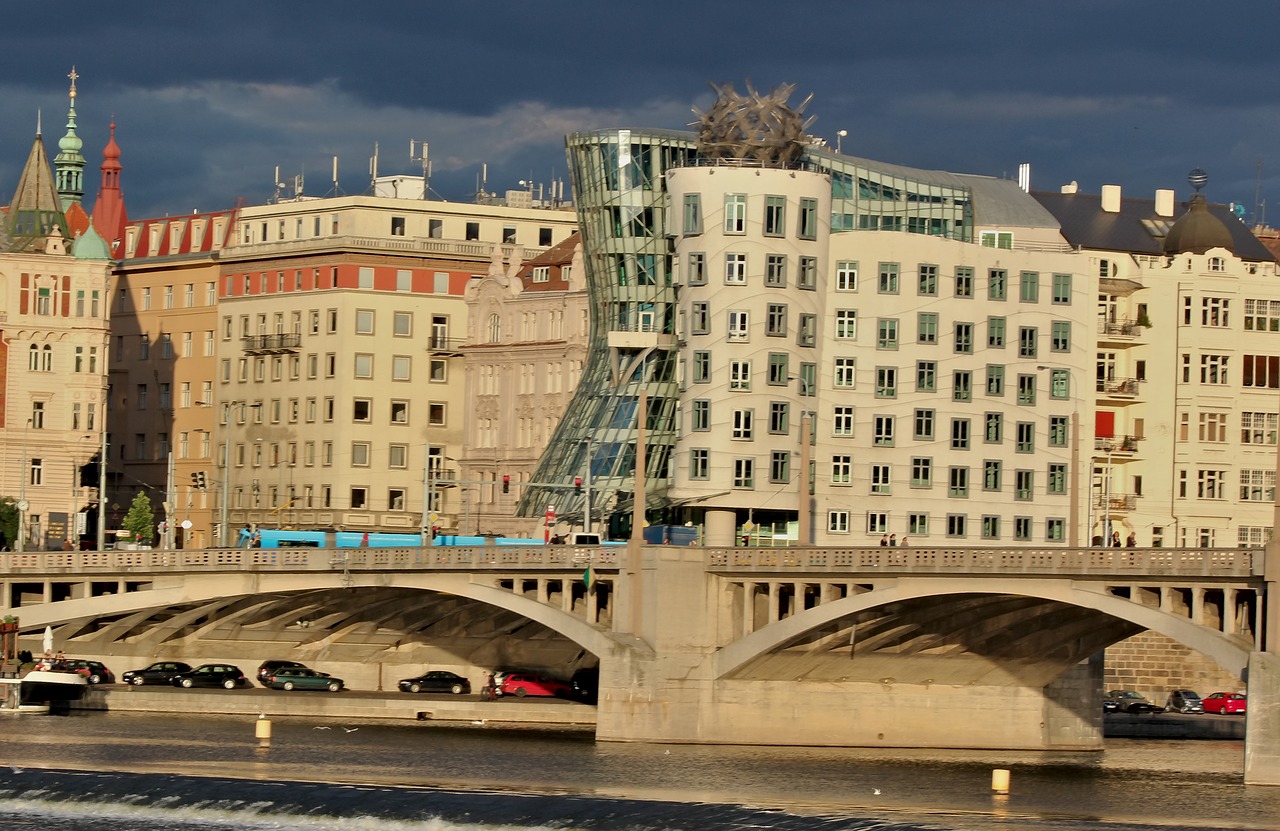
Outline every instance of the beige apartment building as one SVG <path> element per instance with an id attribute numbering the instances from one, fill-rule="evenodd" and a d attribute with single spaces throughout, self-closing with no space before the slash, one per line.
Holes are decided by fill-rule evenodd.
<path id="1" fill-rule="evenodd" d="M 466 372 L 467 407 L 459 488 L 463 506 L 462 532 L 542 538 L 566 530 L 564 512 L 558 512 L 554 501 L 549 502 L 540 516 L 525 519 L 516 515 L 517 503 L 570 401 L 581 375 L 590 323 L 579 233 L 505 273 L 491 273 L 470 281 L 466 291 L 468 318 L 467 342 L 462 349 Z"/>
<path id="2" fill-rule="evenodd" d="M 302 197 L 239 210 L 234 244 L 219 257 L 217 364 L 212 380 L 218 420 L 214 439 L 220 512 L 226 513 L 226 542 L 243 525 L 417 533 L 427 523 L 449 533 L 460 531 L 467 513 L 481 498 L 465 487 L 460 468 L 468 413 L 461 348 L 468 333 L 467 284 L 477 277 L 514 271 L 524 261 L 567 239 L 577 227 L 573 212 L 546 208 L 440 202 L 373 196 L 339 196 L 317 199 Z"/>
<path id="3" fill-rule="evenodd" d="M 135 221 L 125 226 L 112 283 L 110 454 L 108 490 L 110 495 L 109 528 L 117 529 L 137 492 L 147 493 L 161 529 L 156 545 L 199 548 L 217 544 L 214 492 L 216 485 L 214 389 L 219 269 L 218 260 L 236 231 L 234 210 Z"/>

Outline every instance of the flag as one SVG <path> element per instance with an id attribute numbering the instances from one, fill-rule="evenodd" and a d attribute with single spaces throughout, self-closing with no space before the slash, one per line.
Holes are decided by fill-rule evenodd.
<path id="1" fill-rule="evenodd" d="M 592 581 L 592 573 L 590 565 L 588 564 L 583 576 L 584 587 L 589 589 L 591 585 Z"/>

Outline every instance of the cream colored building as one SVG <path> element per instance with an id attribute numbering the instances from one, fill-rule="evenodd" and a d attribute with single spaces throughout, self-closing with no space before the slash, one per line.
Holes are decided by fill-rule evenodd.
<path id="1" fill-rule="evenodd" d="M 217 544 L 214 493 L 217 485 L 213 380 L 216 370 L 218 259 L 236 232 L 235 210 L 134 221 L 126 226 L 112 285 L 111 382 L 112 396 L 110 414 L 112 437 L 109 471 L 109 527 L 117 528 L 139 490 L 149 495 L 157 521 L 166 525 L 155 544 L 198 548 Z"/>
<path id="2" fill-rule="evenodd" d="M 417 533 L 427 520 L 447 533 L 461 530 L 472 492 L 464 488 L 460 470 L 468 412 L 460 349 L 468 333 L 467 285 L 476 275 L 504 272 L 564 240 L 577 228 L 572 211 L 358 196 L 319 199 L 301 198 L 241 209 L 237 219 L 236 243 L 221 255 L 214 400 L 218 409 L 218 479 L 227 496 L 228 542 L 233 529 L 251 525 Z"/>
<path id="3" fill-rule="evenodd" d="M 578 384 L 585 355 L 589 321 L 580 235 L 576 235 L 505 273 L 489 274 L 469 282 L 466 292 L 469 318 L 467 344 L 462 348 L 466 370 L 467 405 L 462 470 L 463 533 L 491 533 L 507 536 L 544 537 L 567 530 L 553 500 L 540 517 L 516 517 L 517 503 Z"/>

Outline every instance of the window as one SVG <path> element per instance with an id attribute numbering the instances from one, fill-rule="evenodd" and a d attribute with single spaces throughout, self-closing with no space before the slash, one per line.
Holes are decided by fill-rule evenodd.
<path id="1" fill-rule="evenodd" d="M 1266 388 L 1275 389 L 1280 388 L 1280 356 L 1244 355 L 1242 359 L 1242 383 L 1244 387 Z M 1226 383 L 1225 374 L 1225 366 L 1226 356 L 1202 356 L 1202 383 Z M 1213 381 L 1204 381 L 1204 370 L 1203 361 L 1204 357 L 1221 357 L 1223 362 L 1223 369 L 1221 373 L 1222 380 L 1217 382 Z"/>
<path id="2" fill-rule="evenodd" d="M 874 428 L 873 443 L 877 446 L 893 446 L 894 442 L 894 435 L 895 417 L 888 415 L 875 415 L 873 422 Z"/>
<path id="3" fill-rule="evenodd" d="M 370 464 L 370 444 L 366 442 L 353 442 L 351 448 L 351 463 L 353 466 L 366 467 Z"/>
<path id="4" fill-rule="evenodd" d="M 764 236 L 783 236 L 785 232 L 785 219 L 786 197 L 776 195 L 766 195 L 765 200 L 765 208 L 763 230 Z"/>
<path id="5" fill-rule="evenodd" d="M 956 353 L 969 354 L 973 352 L 973 324 L 969 323 L 956 323 L 954 334 L 954 350 Z"/>
<path id="6" fill-rule="evenodd" d="M 918 294 L 926 296 L 936 296 L 938 292 L 938 266 L 922 264 L 918 266 Z"/>
<path id="7" fill-rule="evenodd" d="M 1064 321 L 1053 321 L 1051 328 L 1051 352 L 1070 352 L 1071 330 L 1071 326 L 1070 322 Z"/>
<path id="8" fill-rule="evenodd" d="M 836 339 L 845 340 L 851 340 L 856 339 L 857 325 L 857 314 L 856 310 L 846 309 L 837 309 L 835 313 L 835 335 Z"/>
<path id="9" fill-rule="evenodd" d="M 1048 442 L 1050 446 L 1060 447 L 1064 447 L 1068 446 L 1069 440 L 1069 416 L 1051 416 L 1049 423 L 1049 437 Z"/>
<path id="10" fill-rule="evenodd" d="M 807 290 L 815 290 L 817 283 L 817 275 L 818 265 L 817 258 L 812 256 L 800 256 L 798 263 L 798 279 L 797 284 L 800 289 Z"/>
<path id="11" fill-rule="evenodd" d="M 1067 494 L 1068 482 L 1067 465 L 1064 463 L 1051 463 L 1048 465 L 1047 478 L 1047 492 L 1051 494 Z"/>
<path id="12" fill-rule="evenodd" d="M 917 440 L 933 440 L 935 433 L 935 422 L 936 418 L 935 411 L 931 409 L 916 409 L 914 412 L 914 428 L 913 437 Z"/>
<path id="13" fill-rule="evenodd" d="M 1069 305 L 1071 302 L 1072 284 L 1072 274 L 1054 273 L 1052 280 L 1052 297 L 1051 302 L 1056 305 Z"/>
<path id="14" fill-rule="evenodd" d="M 818 220 L 817 216 L 818 204 L 817 200 L 812 198 L 800 198 L 800 204 L 798 238 L 808 240 L 813 240 L 817 238 L 818 226 Z"/>
<path id="15" fill-rule="evenodd" d="M 768 304 L 767 308 L 766 323 L 766 336 L 775 337 L 785 337 L 787 332 L 787 306 L 784 304 Z"/>
<path id="16" fill-rule="evenodd" d="M 912 457 L 911 487 L 916 488 L 928 488 L 932 487 L 932 458 L 928 457 Z"/>
<path id="17" fill-rule="evenodd" d="M 849 533 L 849 523 L 850 515 L 848 511 L 844 510 L 834 510 L 828 512 L 828 524 L 827 529 L 829 533 L 838 533 L 845 534 Z"/>
<path id="18" fill-rule="evenodd" d="M 974 295 L 974 269 L 971 267 L 957 267 L 955 270 L 955 296 L 961 298 L 972 298 Z"/>
<path id="19" fill-rule="evenodd" d="M 953 400 L 958 401 L 968 401 L 972 399 L 972 372 L 968 370 L 958 370 L 953 372 Z"/>
<path id="20" fill-rule="evenodd" d="M 831 483 L 837 485 L 850 485 L 852 480 L 852 457 L 848 455 L 837 455 L 832 457 L 831 464 Z"/>
<path id="21" fill-rule="evenodd" d="M 1248 444 L 1276 445 L 1278 428 L 1280 428 L 1280 413 L 1241 412 L 1241 443 Z"/>
<path id="22" fill-rule="evenodd" d="M 1000 534 L 1000 517 L 995 515 L 982 515 L 982 537 L 985 539 L 998 539 Z"/>
<path id="23" fill-rule="evenodd" d="M 357 353 L 354 357 L 354 376 L 357 378 L 367 379 L 373 377 L 373 355 L 366 353 Z"/>
<path id="24" fill-rule="evenodd" d="M 836 358 L 834 362 L 834 373 L 833 384 L 836 387 L 847 388 L 854 388 L 856 380 L 856 358 Z"/>
<path id="25" fill-rule="evenodd" d="M 746 194 L 725 194 L 724 229 L 724 234 L 744 234 L 746 230 Z"/>
<path id="26" fill-rule="evenodd" d="M 727 315 L 728 328 L 727 339 L 732 342 L 743 342 L 749 340 L 749 312 L 740 310 L 730 310 Z"/>
<path id="27" fill-rule="evenodd" d="M 835 406 L 833 410 L 833 435 L 841 437 L 850 437 L 854 435 L 854 406 Z"/>
<path id="28" fill-rule="evenodd" d="M 989 247 L 1005 249 L 1012 249 L 1013 245 L 1013 232 L 981 231 L 979 237 L 980 244 L 985 247 Z"/>
<path id="29" fill-rule="evenodd" d="M 710 330 L 710 324 L 709 303 L 706 301 L 696 301 L 691 304 L 690 315 L 690 329 L 692 334 L 707 334 Z"/>
<path id="30" fill-rule="evenodd" d="M 918 313 L 917 320 L 917 342 L 923 344 L 936 344 L 938 341 L 938 313 Z"/>
<path id="31" fill-rule="evenodd" d="M 836 276 L 836 291 L 852 292 L 857 290 L 858 263 L 851 261 L 841 261 L 837 263 Z"/>
<path id="32" fill-rule="evenodd" d="M 749 391 L 751 387 L 751 361 L 735 360 L 730 362 L 729 369 L 729 389 L 736 391 Z"/>
<path id="33" fill-rule="evenodd" d="M 893 367 L 876 367 L 876 387 L 875 394 L 877 398 L 892 398 L 896 397 L 896 383 L 897 369 Z"/>
<path id="34" fill-rule="evenodd" d="M 411 356 L 392 356 L 392 381 L 407 381 L 411 380 Z"/>
<path id="35" fill-rule="evenodd" d="M 947 526 L 946 536 L 956 538 L 965 537 L 967 533 L 967 516 L 962 514 L 948 514 L 946 518 Z"/>
<path id="36" fill-rule="evenodd" d="M 750 441 L 753 437 L 753 421 L 754 411 L 750 409 L 733 410 L 732 438 L 736 440 Z"/>
<path id="37" fill-rule="evenodd" d="M 1014 499 L 1020 501 L 1030 501 L 1033 497 L 1034 475 L 1033 471 L 1027 470 L 1015 470 L 1015 476 Z"/>
<path id="38" fill-rule="evenodd" d="M 360 422 L 370 422 L 372 414 L 372 399 L 356 398 L 353 402 L 353 421 Z"/>
<path id="39" fill-rule="evenodd" d="M 1039 283 L 1039 272 L 1023 271 L 1020 274 L 1020 286 L 1019 297 L 1021 302 L 1035 303 L 1038 302 Z"/>
<path id="40" fill-rule="evenodd" d="M 787 353 L 768 353 L 768 374 L 767 383 L 772 386 L 786 386 L 790 380 L 789 369 L 789 357 Z"/>
<path id="41" fill-rule="evenodd" d="M 705 285 L 707 280 L 706 267 L 706 257 L 705 253 L 699 252 L 693 252 L 688 255 L 686 274 L 686 282 L 690 285 Z"/>
<path id="42" fill-rule="evenodd" d="M 883 495 L 887 495 L 891 493 L 891 469 L 889 465 L 879 464 L 873 464 L 870 468 L 871 478 L 870 490 L 871 494 Z"/>
<path id="43" fill-rule="evenodd" d="M 1028 541 L 1032 539 L 1032 531 L 1031 529 L 1032 521 L 1031 517 L 1019 516 L 1014 518 L 1014 539 L 1021 541 Z"/>
<path id="44" fill-rule="evenodd" d="M 954 449 L 962 449 L 967 450 L 970 446 L 970 419 L 953 418 L 951 421 L 951 447 Z"/>
<path id="45" fill-rule="evenodd" d="M 926 513 L 908 513 L 908 533 L 912 536 L 927 536 L 929 527 L 929 515 Z"/>
<path id="46" fill-rule="evenodd" d="M 1199 441 L 1209 443 L 1225 443 L 1227 439 L 1227 413 L 1202 412 L 1199 416 Z"/>
<path id="47" fill-rule="evenodd" d="M 710 423 L 711 401 L 704 399 L 697 399 L 692 402 L 692 416 L 691 431 L 710 431 Z"/>
<path id="48" fill-rule="evenodd" d="M 1052 369 L 1050 376 L 1050 390 L 1051 398 L 1059 400 L 1064 400 L 1070 398 L 1069 380 L 1070 382 L 1070 374 L 1069 370 L 1063 369 Z"/>
<path id="49" fill-rule="evenodd" d="M 770 455 L 770 482 L 775 483 L 787 483 L 790 479 L 789 468 L 791 455 L 789 451 L 772 451 Z"/>
<path id="50" fill-rule="evenodd" d="M 709 460 L 710 450 L 706 448 L 692 448 L 690 454 L 690 461 L 689 478 L 695 480 L 704 480 L 709 479 Z"/>
<path id="51" fill-rule="evenodd" d="M 867 533 L 872 534 L 882 534 L 887 532 L 888 524 L 888 517 L 887 513 L 881 512 L 867 512 Z"/>
<path id="52" fill-rule="evenodd" d="M 984 414 L 984 442 L 990 444 L 998 444 L 1002 442 L 1003 438 L 1003 414 L 995 412 L 989 412 Z"/>
<path id="53" fill-rule="evenodd" d="M 1003 396 L 1005 388 L 1005 367 L 1002 365 L 992 365 L 988 364 L 986 368 L 986 395 L 995 397 Z"/>
<path id="54" fill-rule="evenodd" d="M 879 318 L 877 321 L 877 348 L 882 349 L 898 349 L 898 320 L 890 318 Z"/>
<path id="55" fill-rule="evenodd" d="M 444 426 L 446 423 L 446 408 L 445 404 L 438 402 L 428 402 L 428 424 L 432 426 Z"/>
<path id="56" fill-rule="evenodd" d="M 409 402 L 401 400 L 394 400 L 390 402 L 390 423 L 395 424 L 407 424 L 409 421 Z"/>
<path id="57" fill-rule="evenodd" d="M 1200 362 L 1200 383 L 1207 385 L 1227 385 L 1228 356 L 1220 355 L 1202 354 Z M 1252 360 L 1261 356 L 1247 356 L 1243 356 L 1247 368 L 1246 375 L 1251 382 L 1253 378 L 1252 370 L 1256 367 L 1251 366 Z M 1266 362 L 1278 359 L 1269 359 L 1262 357 L 1263 367 L 1262 380 L 1266 378 Z M 1276 372 L 1271 373 L 1271 377 L 1280 380 L 1280 365 L 1276 365 Z M 1245 381 L 1244 386 L 1267 386 L 1267 384 L 1257 384 Z"/>
<path id="58" fill-rule="evenodd" d="M 931 392 L 936 390 L 937 361 L 918 361 L 916 365 L 916 391 L 925 392 Z"/>
<path id="59" fill-rule="evenodd" d="M 877 291 L 881 294 L 897 294 L 899 290 L 899 264 L 883 262 L 879 264 L 879 270 L 877 286 Z"/>
<path id="60" fill-rule="evenodd" d="M 1007 297 L 1007 271 L 1000 269 L 989 269 L 988 297 L 992 300 L 1005 300 Z"/>
<path id="61" fill-rule="evenodd" d="M 1229 326 L 1229 299 L 1217 297 L 1202 297 L 1202 318 L 1201 325 L 1207 327 L 1225 328 Z"/>
<path id="62" fill-rule="evenodd" d="M 780 401 L 770 401 L 769 414 L 768 433 L 778 435 L 785 435 L 789 433 L 789 403 Z"/>
<path id="63" fill-rule="evenodd" d="M 766 259 L 765 284 L 770 287 L 786 287 L 786 276 L 787 256 L 779 254 L 767 254 Z"/>
<path id="64" fill-rule="evenodd" d="M 1061 518 L 1048 518 L 1046 521 L 1046 540 L 1053 542 L 1062 542 L 1065 538 L 1065 519 Z"/>
<path id="65" fill-rule="evenodd" d="M 1245 501 L 1273 503 L 1275 499 L 1276 481 L 1276 470 L 1257 470 L 1242 469 L 1240 473 L 1240 500 Z"/>
<path id="66" fill-rule="evenodd" d="M 745 285 L 747 273 L 747 255 L 743 253 L 727 253 L 725 257 L 725 274 L 724 283 L 732 285 Z"/>
<path id="67" fill-rule="evenodd" d="M 734 460 L 734 474 L 733 487 L 740 489 L 750 489 L 754 487 L 754 459 L 745 458 L 739 458 Z"/>
<path id="68" fill-rule="evenodd" d="M 683 234 L 688 235 L 697 235 L 702 233 L 702 219 L 699 193 L 688 193 L 683 196 Z"/>
<path id="69" fill-rule="evenodd" d="M 988 333 L 987 344 L 989 348 L 996 348 L 1003 349 L 1006 344 L 1006 319 L 1003 317 L 988 317 L 987 322 L 987 329 Z"/>
<path id="70" fill-rule="evenodd" d="M 1018 402 L 1020 405 L 1031 406 L 1035 404 L 1036 400 L 1036 376 L 1028 374 L 1019 374 L 1017 377 L 1017 390 Z"/>
<path id="71" fill-rule="evenodd" d="M 1271 332 L 1280 332 L 1280 300 L 1246 299 L 1244 303 L 1244 309 L 1243 326 L 1246 331 Z"/>
<path id="72" fill-rule="evenodd" d="M 1037 342 L 1038 332 L 1036 327 L 1019 327 L 1019 357 L 1024 358 L 1030 358 L 1034 359 L 1037 355 Z"/>
<path id="73" fill-rule="evenodd" d="M 816 315 L 812 313 L 800 313 L 798 320 L 798 325 L 797 344 L 801 346 L 813 346 L 816 339 Z"/>
<path id="74" fill-rule="evenodd" d="M 1020 453 L 1030 453 L 1034 452 L 1034 424 L 1030 422 L 1016 422 L 1016 451 Z"/>

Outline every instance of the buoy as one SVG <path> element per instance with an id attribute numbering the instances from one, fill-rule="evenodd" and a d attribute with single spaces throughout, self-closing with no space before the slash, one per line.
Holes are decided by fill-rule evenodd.
<path id="1" fill-rule="evenodd" d="M 260 714 L 256 723 L 255 730 L 255 735 L 261 748 L 265 748 L 269 747 L 271 743 L 272 727 L 271 721 L 266 718 L 265 714 Z"/>
<path id="2" fill-rule="evenodd" d="M 999 794 L 1008 794 L 1010 785 L 1010 771 L 1006 769 L 993 769 L 992 773 L 991 788 L 994 793 Z"/>

